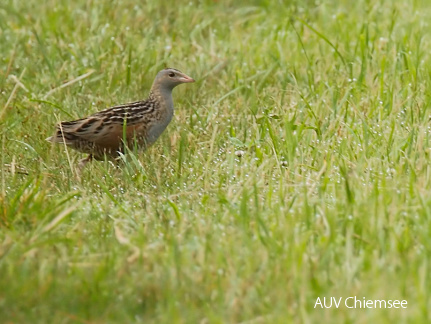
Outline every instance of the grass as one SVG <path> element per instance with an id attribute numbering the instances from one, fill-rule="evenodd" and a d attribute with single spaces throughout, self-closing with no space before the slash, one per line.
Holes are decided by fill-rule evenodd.
<path id="1" fill-rule="evenodd" d="M 431 292 L 431 170 L 430 166 L 431 40 L 428 32 L 431 10 L 426 0 L 290 1 L 166 1 L 24 1 L 4 0 L 0 5 L 0 170 L 0 323 L 299 323 L 334 322 L 349 323 L 421 323 L 430 322 Z M 45 142 L 56 122 L 84 116 L 115 104 L 145 98 L 156 72 L 166 65 L 178 68 L 199 81 L 175 89 L 176 114 L 171 124 L 154 146 L 142 155 L 129 155 L 120 170 L 107 163 L 93 163 L 79 175 L 74 168 L 81 154 Z M 382 309 L 314 308 L 317 297 L 350 297 L 409 301 L 407 309 Z"/>

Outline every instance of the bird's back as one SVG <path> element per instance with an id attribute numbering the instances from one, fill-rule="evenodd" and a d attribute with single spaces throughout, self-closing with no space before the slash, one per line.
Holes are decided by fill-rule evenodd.
<path id="1" fill-rule="evenodd" d="M 84 153 L 92 154 L 97 158 L 103 158 L 104 154 L 116 157 L 118 153 L 123 151 L 123 143 L 126 142 L 129 147 L 133 147 L 133 143 L 137 143 L 140 148 L 147 147 L 147 132 L 149 128 L 153 128 L 154 123 L 160 114 L 158 102 L 150 98 L 144 101 L 139 101 L 113 107 L 104 110 L 82 119 L 72 121 L 62 122 L 57 125 L 56 134 L 46 140 L 53 142 L 65 144 L 72 148 Z"/>

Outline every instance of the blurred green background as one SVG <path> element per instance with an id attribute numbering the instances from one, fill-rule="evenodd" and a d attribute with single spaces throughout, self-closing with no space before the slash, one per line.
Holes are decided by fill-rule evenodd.
<path id="1" fill-rule="evenodd" d="M 0 127 L 1 151 L 0 230 L 0 323 L 355 323 L 429 323 L 431 234 L 430 159 L 430 6 L 428 1 L 188 1 L 21 1 L 3 0 L 0 4 Z M 80 118 L 113 105 L 145 99 L 156 73 L 167 65 L 178 69 L 197 79 L 196 83 L 174 89 L 175 118 L 160 139 L 144 154 L 129 156 L 119 169 L 107 162 L 93 163 L 80 174 L 75 167 L 82 154 L 45 142 L 59 121 Z M 317 297 L 350 297 L 408 301 L 407 309 L 382 309 L 314 308 Z"/>

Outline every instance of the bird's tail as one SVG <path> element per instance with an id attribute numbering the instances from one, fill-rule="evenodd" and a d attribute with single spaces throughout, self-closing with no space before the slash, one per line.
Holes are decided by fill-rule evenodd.
<path id="1" fill-rule="evenodd" d="M 59 137 L 57 133 L 56 135 L 52 136 L 49 137 L 45 139 L 46 141 L 54 143 L 62 143 L 64 142 L 63 138 L 60 133 L 60 135 Z"/>
<path id="2" fill-rule="evenodd" d="M 68 145 L 71 145 L 76 138 L 76 136 L 70 132 L 68 132 L 67 127 L 69 125 L 65 125 L 65 123 L 61 123 L 60 125 L 57 125 L 57 129 L 55 135 L 46 138 L 46 141 L 54 143 L 60 143 Z"/>

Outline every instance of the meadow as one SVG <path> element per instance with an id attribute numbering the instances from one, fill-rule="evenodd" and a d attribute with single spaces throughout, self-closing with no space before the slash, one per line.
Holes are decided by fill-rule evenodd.
<path id="1" fill-rule="evenodd" d="M 431 322 L 431 173 L 430 162 L 431 130 L 431 7 L 427 0 L 315 0 L 188 1 L 76 0 L 1 0 L 0 7 L 0 323 L 16 323 L 422 323 Z M 125 155 L 120 168 L 106 161 L 93 163 L 78 173 L 77 161 L 86 156 L 44 140 L 54 132 L 56 122 L 80 118 L 113 105 L 145 99 L 157 72 L 167 66 L 177 68 L 198 81 L 174 89 L 175 116 L 163 135 L 146 153 Z M 408 301 L 407 309 L 314 308 L 317 298 L 348 297 Z"/>

